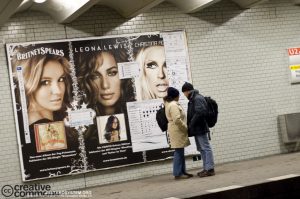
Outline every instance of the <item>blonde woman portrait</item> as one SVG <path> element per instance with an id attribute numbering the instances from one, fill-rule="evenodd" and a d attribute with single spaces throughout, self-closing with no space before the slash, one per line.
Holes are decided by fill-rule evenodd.
<path id="1" fill-rule="evenodd" d="M 28 120 L 30 127 L 36 124 L 57 121 L 62 121 L 66 116 L 66 110 L 72 97 L 71 96 L 71 83 L 69 63 L 65 57 L 51 54 L 39 54 L 24 60 L 15 61 L 15 67 L 22 67 L 22 72 L 27 106 Z M 18 81 L 16 78 L 16 85 L 18 85 Z M 20 104 L 20 99 L 17 99 L 18 103 Z M 17 88 L 16 92 L 18 92 Z"/>
<path id="2" fill-rule="evenodd" d="M 140 73 L 139 77 L 136 82 L 137 98 L 138 101 L 143 100 L 162 98 L 167 95 L 167 89 L 169 85 L 169 82 L 167 70 L 165 54 L 162 38 L 156 37 L 151 37 L 148 39 L 156 39 L 155 42 L 148 41 L 148 44 L 145 40 L 145 45 L 136 52 L 135 60 L 139 65 L 140 69 Z"/>
<path id="3" fill-rule="evenodd" d="M 12 61 L 13 67 L 16 74 L 16 67 L 21 67 L 27 105 L 27 112 L 29 129 L 33 140 L 34 140 L 34 126 L 43 123 L 49 123 L 57 121 L 63 121 L 67 116 L 66 108 L 70 107 L 70 102 L 72 99 L 72 88 L 71 90 L 72 81 L 70 75 L 70 67 L 69 62 L 66 57 L 64 57 L 59 45 L 57 46 L 60 50 L 56 49 L 56 46 L 49 46 L 38 45 L 26 47 L 22 46 L 15 48 L 16 56 Z M 68 129 L 66 136 L 68 140 L 68 148 L 76 148 L 78 144 L 78 137 L 76 133 Z M 41 49 L 47 49 L 52 52 L 56 51 L 56 54 L 44 53 L 37 54 L 26 59 L 17 60 L 18 54 L 27 54 L 33 51 L 36 52 L 42 52 Z M 15 93 L 17 103 L 21 104 L 19 93 L 18 79 L 16 75 L 14 77 L 16 86 Z M 18 116 L 21 116 L 21 111 L 18 111 Z M 18 121 L 22 123 L 22 119 L 20 117 Z"/>
<path id="4" fill-rule="evenodd" d="M 45 125 L 51 125 L 59 121 L 62 127 L 58 134 L 65 134 L 66 142 L 66 147 L 58 147 L 52 148 L 53 151 L 64 150 L 78 150 L 78 135 L 71 128 L 65 127 L 63 120 L 68 116 L 66 111 L 72 99 L 71 90 L 72 80 L 71 82 L 69 61 L 63 55 L 63 45 L 54 45 L 50 46 L 38 45 L 32 45 L 30 46 L 18 46 L 14 49 L 16 56 L 12 58 L 12 65 L 15 87 L 16 105 L 21 107 L 17 109 L 18 120 L 22 150 L 23 161 L 26 179 L 31 179 L 47 177 L 48 173 L 36 172 L 40 169 L 44 168 L 45 164 L 34 164 L 30 162 L 30 158 L 39 154 L 39 152 L 48 153 L 44 150 L 40 151 L 37 147 L 37 137 L 38 129 Z M 30 142 L 26 141 L 24 131 L 26 127 L 24 121 L 27 116 L 30 135 Z M 65 159 L 58 162 L 51 160 L 46 164 L 50 162 L 54 165 L 69 164 L 68 160 Z M 20 82 L 24 88 L 24 93 L 20 92 Z M 21 97 L 26 99 L 26 104 L 21 104 Z M 24 108 L 28 108 L 25 116 L 24 114 Z"/>

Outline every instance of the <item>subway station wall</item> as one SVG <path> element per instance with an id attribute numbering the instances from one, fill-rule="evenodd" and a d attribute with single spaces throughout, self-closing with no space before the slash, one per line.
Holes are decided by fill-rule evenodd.
<path id="1" fill-rule="evenodd" d="M 218 124 L 212 130 L 212 143 L 216 164 L 282 153 L 287 151 L 278 132 L 277 116 L 300 111 L 300 84 L 290 84 L 287 48 L 300 46 L 300 28 L 298 20 L 300 16 L 300 7 L 284 0 L 274 0 L 256 6 L 250 9 L 242 10 L 236 5 L 229 1 L 222 1 L 205 9 L 192 14 L 184 14 L 171 4 L 163 3 L 140 15 L 131 19 L 124 19 L 113 10 L 107 7 L 95 6 L 71 23 L 63 25 L 55 23 L 47 14 L 33 11 L 15 14 L 7 23 L 0 27 L 0 72 L 0 161 L 0 184 L 21 184 L 21 174 L 13 109 L 8 68 L 5 50 L 5 43 L 78 38 L 96 36 L 116 35 L 147 32 L 184 29 L 186 31 L 193 84 L 202 93 L 213 97 L 218 102 L 220 111 Z M 171 160 L 126 167 L 71 176 L 43 180 L 32 183 L 50 184 L 52 188 L 66 190 L 124 181 L 162 174 L 171 173 Z M 202 164 L 198 161 L 194 162 L 189 158 L 187 168 L 198 168 Z"/>

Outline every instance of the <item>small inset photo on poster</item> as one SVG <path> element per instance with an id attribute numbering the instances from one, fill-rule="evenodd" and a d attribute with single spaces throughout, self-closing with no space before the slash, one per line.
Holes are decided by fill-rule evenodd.
<path id="1" fill-rule="evenodd" d="M 34 127 L 35 136 L 37 152 L 44 152 L 58 150 L 66 149 L 67 147 L 66 135 L 65 130 L 64 122 L 60 121 L 61 122 L 55 122 L 39 124 L 35 124 Z"/>
<path id="2" fill-rule="evenodd" d="M 127 136 L 125 122 L 124 114 L 117 114 L 113 115 L 101 116 L 97 117 L 97 122 L 98 132 L 99 142 L 100 144 L 118 142 L 127 140 Z"/>

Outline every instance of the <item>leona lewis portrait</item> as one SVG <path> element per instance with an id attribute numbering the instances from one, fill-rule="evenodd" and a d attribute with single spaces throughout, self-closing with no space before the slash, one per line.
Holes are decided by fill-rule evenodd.
<path id="1" fill-rule="evenodd" d="M 126 104 L 124 103 L 134 100 L 134 93 L 131 79 L 119 79 L 118 62 L 125 62 L 128 60 L 127 55 L 124 49 L 111 49 L 109 50 L 82 52 L 76 54 L 75 62 L 77 66 L 77 70 L 80 89 L 85 93 L 84 102 L 91 108 L 95 110 L 97 116 L 109 115 L 123 113 L 125 112 Z M 116 42 L 113 40 L 97 40 L 90 43 L 91 46 L 102 46 L 108 45 L 105 43 L 111 43 Z M 81 44 L 74 42 L 73 44 L 77 46 Z"/>
<path id="2" fill-rule="evenodd" d="M 124 114 L 118 114 L 114 115 L 104 116 L 97 117 L 97 122 L 98 132 L 99 142 L 100 144 L 118 142 L 127 140 L 127 135 L 126 131 Z"/>

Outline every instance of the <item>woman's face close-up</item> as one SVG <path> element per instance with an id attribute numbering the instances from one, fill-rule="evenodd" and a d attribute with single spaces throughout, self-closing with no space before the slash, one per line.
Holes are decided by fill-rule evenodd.
<path id="1" fill-rule="evenodd" d="M 169 81 L 167 75 L 167 70 L 165 56 L 164 47 L 162 46 L 151 46 L 153 47 L 148 47 L 145 51 L 144 69 L 145 73 L 146 80 L 149 87 L 156 98 L 161 98 L 167 95 L 167 89 L 169 85 Z"/>
<path id="2" fill-rule="evenodd" d="M 55 61 L 48 61 L 45 66 L 40 80 L 38 88 L 34 95 L 35 101 L 36 102 L 35 107 L 36 111 L 40 111 L 51 112 L 61 109 L 64 98 L 65 90 L 66 90 L 65 85 L 65 74 L 62 66 L 59 62 Z"/>
<path id="3" fill-rule="evenodd" d="M 121 95 L 121 82 L 119 78 L 118 69 L 117 64 L 114 58 L 110 53 L 104 52 L 103 52 L 100 57 L 99 55 L 96 62 L 97 68 L 97 73 L 98 73 L 94 79 L 94 80 L 98 86 L 99 90 L 98 102 L 104 106 L 109 107 L 114 106 L 115 104 L 119 99 Z"/>
<path id="4" fill-rule="evenodd" d="M 114 118 L 112 125 L 112 129 L 117 129 L 118 125 L 118 121 L 117 118 Z"/>

